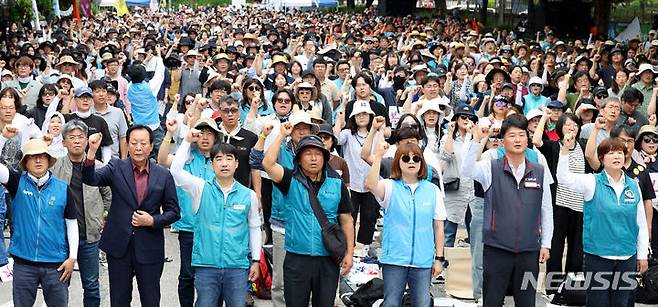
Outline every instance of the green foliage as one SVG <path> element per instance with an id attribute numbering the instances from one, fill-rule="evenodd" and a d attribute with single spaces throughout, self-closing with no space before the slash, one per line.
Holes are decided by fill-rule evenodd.
<path id="1" fill-rule="evenodd" d="M 16 4 L 10 8 L 10 20 L 18 22 L 22 22 L 26 20 L 31 20 L 34 18 L 33 13 L 32 4 L 31 0 L 16 0 Z M 37 5 L 39 12 L 39 19 L 42 20 L 47 16 L 51 14 L 51 9 L 55 0 L 37 0 Z"/>

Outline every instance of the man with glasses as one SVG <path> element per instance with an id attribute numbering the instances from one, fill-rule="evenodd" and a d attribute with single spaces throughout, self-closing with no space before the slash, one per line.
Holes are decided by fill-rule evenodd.
<path id="1" fill-rule="evenodd" d="M 63 143 L 67 150 L 67 155 L 59 159 L 51 169 L 53 175 L 68 184 L 76 207 L 79 238 L 79 244 L 77 261 L 79 268 L 84 297 L 83 301 L 85 307 L 100 306 L 99 263 L 99 241 L 104 222 L 104 211 L 109 209 L 111 201 L 111 191 L 109 187 L 96 187 L 88 186 L 82 183 L 82 165 L 85 158 L 85 150 L 87 146 L 87 137 L 88 129 L 86 124 L 78 120 L 71 120 L 65 124 L 62 130 Z M 96 167 L 101 167 L 103 163 L 96 161 Z"/>
<path id="2" fill-rule="evenodd" d="M 223 135 L 222 142 L 228 143 L 236 147 L 238 166 L 235 176 L 237 181 L 247 187 L 257 187 L 256 190 L 260 193 L 260 173 L 256 170 L 251 169 L 249 163 L 249 155 L 251 150 L 257 142 L 258 138 L 254 133 L 240 126 L 240 108 L 238 103 L 233 97 L 225 96 L 220 99 L 219 105 L 221 116 L 221 122 L 219 125 L 219 129 Z"/>
<path id="3" fill-rule="evenodd" d="M 340 96 L 339 91 L 335 83 L 327 78 L 327 61 L 322 57 L 318 57 L 313 63 L 313 70 L 316 76 L 320 80 L 321 88 L 321 92 L 332 104 L 334 108 L 339 104 L 340 100 Z"/>
<path id="4" fill-rule="evenodd" d="M 640 128 L 645 125 L 650 124 L 647 116 L 637 109 L 643 104 L 643 94 L 638 90 L 634 88 L 626 88 L 620 97 L 621 101 L 621 111 L 618 119 L 616 123 L 618 125 L 626 124 L 632 127 L 635 132 L 639 132 Z"/>
<path id="5" fill-rule="evenodd" d="M 595 137 L 591 141 L 597 146 L 604 140 L 610 136 L 610 133 L 615 126 L 620 116 L 621 108 L 621 103 L 619 99 L 614 97 L 608 97 L 600 103 L 599 116 L 594 123 L 589 123 L 582 126 L 581 134 L 581 138 L 589 141 L 590 138 Z"/>

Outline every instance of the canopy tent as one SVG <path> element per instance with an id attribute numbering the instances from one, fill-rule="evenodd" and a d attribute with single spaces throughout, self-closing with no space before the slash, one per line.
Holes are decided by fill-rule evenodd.
<path id="1" fill-rule="evenodd" d="M 131 6 L 149 6 L 150 2 L 150 0 L 126 0 L 126 5 Z M 101 7 L 110 7 L 114 6 L 115 2 L 115 0 L 100 0 L 98 4 Z"/>
<path id="2" fill-rule="evenodd" d="M 271 8 L 280 8 L 284 7 L 291 8 L 302 8 L 325 7 L 334 7 L 338 6 L 338 0 L 269 0 L 266 5 Z"/>

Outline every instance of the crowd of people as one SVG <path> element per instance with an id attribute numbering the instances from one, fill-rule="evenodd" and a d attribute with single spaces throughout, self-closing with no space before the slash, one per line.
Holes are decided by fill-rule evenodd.
<path id="1" fill-rule="evenodd" d="M 86 306 L 100 306 L 99 249 L 106 253 L 111 306 L 129 306 L 135 276 L 142 306 L 160 306 L 160 279 L 164 263 L 164 228 L 177 232 L 179 251 L 178 299 L 181 306 L 246 306 L 250 283 L 259 279 L 262 246 L 272 246 L 272 301 L 274 306 L 334 306 L 339 278 L 351 272 L 354 257 L 375 257 L 381 265 L 384 287 L 384 306 L 400 306 L 407 291 L 412 306 L 429 306 L 431 285 L 447 265 L 443 248 L 455 246 L 460 225 L 466 226 L 472 259 L 473 296 L 483 306 L 502 306 L 508 292 L 518 306 L 535 306 L 536 288 L 522 286 L 526 272 L 539 279 L 539 264 L 555 274 L 639 273 L 647 271 L 651 249 L 658 250 L 656 182 L 658 178 L 656 114 L 658 43 L 656 29 L 622 43 L 598 36 L 564 41 L 548 26 L 534 35 L 505 30 L 481 31 L 481 25 L 455 18 L 380 17 L 368 10 L 363 13 L 271 11 L 260 8 L 181 8 L 172 14 L 137 10 L 120 18 L 110 11 L 80 20 L 54 19 L 37 31 L 28 25 L 9 23 L 0 40 L 0 184 L 0 226 L 8 225 L 11 235 L 8 250 L 0 243 L 0 267 L 13 258 L 13 305 L 33 306 L 39 286 L 48 306 L 67 306 L 70 277 L 77 261 Z M 587 306 L 633 306 L 632 282 L 611 274 L 593 280 L 587 291 Z"/>

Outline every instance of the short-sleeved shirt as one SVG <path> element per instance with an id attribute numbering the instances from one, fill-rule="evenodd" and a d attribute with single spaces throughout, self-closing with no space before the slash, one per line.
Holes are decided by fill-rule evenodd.
<path id="1" fill-rule="evenodd" d="M 72 113 L 70 114 L 64 114 L 65 120 L 68 122 L 72 120 L 79 120 L 85 123 L 88 127 L 88 136 L 95 134 L 100 132 L 102 135 L 101 146 L 109 146 L 113 144 L 112 136 L 109 130 L 107 122 L 100 116 L 93 114 L 86 118 L 79 117 L 76 113 Z"/>
<path id="2" fill-rule="evenodd" d="M 112 152 L 112 158 L 120 158 L 120 153 L 119 138 L 126 138 L 126 133 L 128 128 L 124 113 L 120 109 L 113 106 L 108 106 L 105 113 L 95 112 L 95 114 L 103 118 L 107 125 L 113 142 L 110 147 Z"/>
<path id="3" fill-rule="evenodd" d="M 656 198 L 656 196 L 651 179 L 649 173 L 645 167 L 639 164 L 633 160 L 629 166 L 629 167 L 624 169 L 625 173 L 630 177 L 637 180 L 643 200 L 652 200 Z"/>
<path id="4" fill-rule="evenodd" d="M 341 194 L 340 201 L 338 207 L 338 214 L 351 214 L 353 210 L 352 205 L 350 199 L 350 195 L 345 184 L 341 182 Z M 293 169 L 284 168 L 284 174 L 282 180 L 278 183 L 274 183 L 276 187 L 280 190 L 283 195 L 287 195 L 290 187 L 293 176 Z M 320 181 L 314 181 L 310 180 L 314 186 L 316 190 L 319 190 L 324 181 L 324 176 Z"/>

